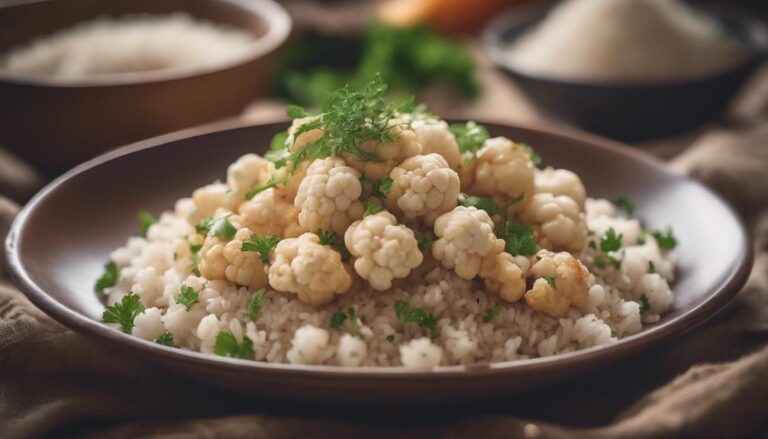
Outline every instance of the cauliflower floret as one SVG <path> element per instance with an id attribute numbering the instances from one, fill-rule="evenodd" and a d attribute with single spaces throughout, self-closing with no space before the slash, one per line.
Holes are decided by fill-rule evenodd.
<path id="1" fill-rule="evenodd" d="M 256 185 L 264 182 L 270 177 L 269 162 L 256 154 L 246 154 L 230 165 L 227 171 L 227 184 L 229 188 L 237 193 L 241 200 L 244 199 L 246 193 Z"/>
<path id="2" fill-rule="evenodd" d="M 264 265 L 259 258 L 259 254 L 255 252 L 246 252 L 242 250 L 242 243 L 254 233 L 246 228 L 239 228 L 232 239 L 228 241 L 219 237 L 207 236 L 200 251 L 200 259 L 199 270 L 202 276 L 210 280 L 225 279 L 234 283 L 256 289 L 267 286 L 267 277 Z"/>
<path id="3" fill-rule="evenodd" d="M 530 201 L 535 192 L 534 185 L 534 166 L 528 154 L 524 149 L 507 138 L 497 137 L 485 141 L 484 146 L 476 153 L 474 181 L 470 190 L 471 194 L 493 197 L 499 205 L 504 205 L 509 201 L 523 195 L 523 199 L 511 206 L 510 213 L 518 212 L 524 209 Z"/>
<path id="4" fill-rule="evenodd" d="M 531 201 L 522 213 L 523 221 L 534 226 L 540 246 L 552 250 L 565 250 L 573 252 L 579 252 L 586 244 L 587 229 L 584 215 L 575 201 L 569 197 L 564 195 L 555 196 L 550 193 L 538 193 L 532 197 Z"/>
<path id="5" fill-rule="evenodd" d="M 305 325 L 296 330 L 291 341 L 292 348 L 286 354 L 288 361 L 292 364 L 320 364 L 326 359 L 328 350 L 329 334 L 326 330 L 310 325 Z"/>
<path id="6" fill-rule="evenodd" d="M 358 145 L 361 150 L 379 157 L 381 161 L 366 161 L 357 159 L 349 153 L 344 153 L 344 158 L 347 164 L 372 180 L 377 181 L 389 175 L 396 166 L 406 159 L 422 153 L 422 146 L 419 142 L 416 134 L 402 117 L 390 120 L 391 129 L 390 133 L 396 139 L 391 142 L 382 144 L 372 141 L 363 142 Z"/>
<path id="7" fill-rule="evenodd" d="M 668 310 L 672 304 L 673 300 L 673 294 L 666 280 L 657 273 L 650 273 L 642 276 L 639 281 L 638 285 L 638 289 L 642 291 L 646 296 L 649 307 L 648 311 L 653 314 L 662 314 Z"/>
<path id="8" fill-rule="evenodd" d="M 439 366 L 443 356 L 443 352 L 441 348 L 435 345 L 426 337 L 422 337 L 400 345 L 399 350 L 401 361 L 405 367 L 416 369 L 428 369 Z"/>
<path id="9" fill-rule="evenodd" d="M 293 170 L 293 164 L 289 162 L 286 166 L 276 169 L 273 163 L 269 163 L 270 177 L 279 181 L 284 181 L 275 188 L 276 194 L 283 200 L 291 204 L 293 204 L 300 185 L 306 175 L 306 171 L 310 164 L 307 160 L 301 163 L 294 173 Z"/>
<path id="10" fill-rule="evenodd" d="M 405 226 L 397 224 L 396 218 L 390 213 L 383 211 L 374 215 L 370 215 L 352 224 L 346 232 L 344 237 L 346 247 L 355 258 L 354 265 L 355 271 L 375 289 L 382 291 L 391 288 L 393 279 L 406 277 L 411 271 L 422 263 L 423 255 L 419 248 L 413 231 Z"/>
<path id="11" fill-rule="evenodd" d="M 336 358 L 340 366 L 359 366 L 367 355 L 367 344 L 361 339 L 349 334 L 343 334 L 340 339 L 337 347 Z"/>
<path id="12" fill-rule="evenodd" d="M 436 153 L 443 157 L 451 169 L 458 171 L 462 161 L 460 150 L 454 135 L 445 121 L 433 119 L 416 119 L 410 124 L 416 135 L 417 139 L 422 146 L 422 154 Z"/>
<path id="13" fill-rule="evenodd" d="M 198 255 L 200 259 L 198 268 L 201 275 L 207 279 L 211 280 L 220 279 L 226 279 L 226 270 L 229 263 L 223 254 L 228 240 L 220 237 L 206 235 L 203 239 L 202 247 L 199 251 Z M 237 230 L 243 228 L 242 218 L 235 215 L 229 215 L 226 220 Z M 225 215 L 224 211 L 220 210 L 214 213 L 214 218 L 218 219 Z"/>
<path id="14" fill-rule="evenodd" d="M 153 341 L 162 335 L 165 330 L 161 319 L 162 315 L 161 309 L 155 307 L 145 308 L 145 310 L 134 318 L 134 326 L 132 330 L 132 335 L 149 341 Z"/>
<path id="15" fill-rule="evenodd" d="M 288 134 L 289 136 L 286 142 L 291 151 L 297 151 L 299 150 L 308 144 L 316 141 L 323 136 L 323 130 L 318 128 L 307 131 L 303 133 L 297 138 L 295 138 L 296 131 L 303 125 L 316 119 L 318 116 L 310 116 L 302 118 L 294 119 L 288 130 Z"/>
<path id="16" fill-rule="evenodd" d="M 280 197 L 276 189 L 270 188 L 257 194 L 250 200 L 243 203 L 239 208 L 239 212 L 248 228 L 260 236 L 276 236 L 282 238 L 290 238 L 298 236 L 305 231 L 298 222 L 299 211 L 292 204 Z"/>
<path id="17" fill-rule="evenodd" d="M 229 189 L 227 185 L 217 182 L 202 187 L 194 191 L 192 197 L 194 208 L 191 213 L 187 218 L 190 224 L 195 225 L 204 219 L 213 217 L 217 209 L 222 208 L 229 210 L 235 210 L 240 201 L 228 194 Z"/>
<path id="18" fill-rule="evenodd" d="M 496 294 L 503 300 L 510 302 L 518 302 L 526 291 L 525 270 L 519 266 L 515 257 L 505 251 L 498 254 L 489 256 L 484 259 L 479 274 L 488 290 Z M 525 266 L 527 269 L 528 261 L 523 256 Z"/>
<path id="19" fill-rule="evenodd" d="M 426 223 L 431 225 L 438 216 L 453 209 L 457 204 L 457 199 L 460 189 L 460 182 L 457 173 L 449 168 L 448 164 L 442 156 L 433 153 L 426 155 L 417 155 L 406 160 L 391 172 L 390 177 L 393 181 L 392 188 L 386 199 L 387 206 L 392 210 L 403 215 L 409 219 L 423 218 Z"/>
<path id="20" fill-rule="evenodd" d="M 493 229 L 493 222 L 486 212 L 472 207 L 465 207 L 459 206 L 437 218 L 434 224 L 434 231 L 437 238 L 432 247 L 432 256 L 448 269 L 454 269 L 459 276 L 469 280 L 477 276 L 480 271 L 483 258 L 500 253 L 504 247 L 504 241 L 495 237 Z"/>
<path id="21" fill-rule="evenodd" d="M 314 161 L 308 169 L 306 176 L 299 186 L 297 195 L 295 199 L 295 207 L 299 210 L 298 221 L 305 230 L 316 232 L 320 230 L 332 231 L 338 234 L 343 234 L 351 223 L 356 220 L 362 218 L 365 210 L 363 203 L 359 200 L 362 190 L 359 173 L 346 165 L 341 158 L 327 158 Z"/>
<path id="22" fill-rule="evenodd" d="M 569 253 L 565 252 L 556 253 L 546 250 L 540 250 L 536 256 L 538 260 L 531 268 L 529 275 L 537 278 L 534 282 L 531 290 L 526 293 L 524 297 L 529 306 L 537 311 L 553 317 L 564 317 L 571 306 L 582 308 L 586 306 L 589 299 L 590 280 L 588 271 L 579 260 Z"/>
<path id="23" fill-rule="evenodd" d="M 548 167 L 543 170 L 536 170 L 535 175 L 535 189 L 536 193 L 550 193 L 556 196 L 563 195 L 572 198 L 583 210 L 586 198 L 586 190 L 580 178 L 572 171 L 564 169 L 556 169 Z"/>
<path id="24" fill-rule="evenodd" d="M 312 233 L 305 233 L 297 238 L 285 239 L 279 242 L 274 250 L 272 263 L 269 269 L 269 284 L 278 291 L 295 293 L 302 302 L 316 306 L 331 302 L 337 294 L 343 294 L 349 289 L 352 283 L 351 277 L 343 265 L 340 254 L 328 246 L 320 244 L 319 236 Z"/>

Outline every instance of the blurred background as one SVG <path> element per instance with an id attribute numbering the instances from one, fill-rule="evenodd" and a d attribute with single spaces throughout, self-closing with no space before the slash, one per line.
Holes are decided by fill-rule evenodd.
<path id="1" fill-rule="evenodd" d="M 674 156 L 712 130 L 734 132 L 735 141 L 763 142 L 768 113 L 768 72 L 763 64 L 768 46 L 768 2 L 755 0 L 721 2 L 662 0 L 396 0 L 368 1 L 251 0 L 0 0 L 0 193 L 23 202 L 48 179 L 106 150 L 156 135 L 232 117 L 243 117 L 255 123 L 283 118 L 286 102 L 319 109 L 330 91 L 346 85 L 355 87 L 380 74 L 394 99 L 408 100 L 413 95 L 440 116 L 550 125 L 566 125 L 621 140 L 662 157 Z"/>

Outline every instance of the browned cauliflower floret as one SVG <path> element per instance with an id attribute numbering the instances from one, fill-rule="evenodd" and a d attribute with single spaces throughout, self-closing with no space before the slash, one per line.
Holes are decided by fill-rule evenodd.
<path id="1" fill-rule="evenodd" d="M 387 197 L 386 203 L 391 210 L 404 216 L 409 219 L 423 218 L 424 222 L 431 225 L 438 216 L 456 207 L 460 188 L 460 182 L 457 173 L 449 167 L 444 158 L 438 154 L 433 153 L 426 155 L 417 155 L 406 160 L 401 164 L 393 169 L 389 177 L 393 180 L 392 189 Z"/>
<path id="2" fill-rule="evenodd" d="M 248 228 L 260 236 L 274 236 L 282 238 L 290 238 L 298 236 L 305 231 L 298 222 L 298 211 L 293 204 L 280 197 L 276 189 L 270 188 L 257 194 L 250 200 L 243 203 L 239 208 L 240 215 Z"/>
<path id="3" fill-rule="evenodd" d="M 574 252 L 580 251 L 585 246 L 587 229 L 584 215 L 576 202 L 568 196 L 555 196 L 550 193 L 538 193 L 532 197 L 531 201 L 526 207 L 522 214 L 522 220 L 534 227 L 540 246 L 552 250 L 564 250 Z"/>
<path id="4" fill-rule="evenodd" d="M 541 171 L 537 170 L 535 174 L 535 189 L 536 193 L 550 193 L 556 196 L 561 195 L 567 196 L 573 199 L 579 206 L 583 210 L 586 197 L 586 190 L 580 178 L 574 172 L 564 169 L 556 169 L 548 167 Z"/>
<path id="5" fill-rule="evenodd" d="M 227 185 L 232 192 L 231 196 L 238 197 L 240 202 L 244 199 L 246 194 L 255 186 L 268 180 L 270 175 L 269 166 L 269 162 L 255 154 L 246 154 L 230 165 L 227 171 Z"/>
<path id="6" fill-rule="evenodd" d="M 319 236 L 312 233 L 305 233 L 297 238 L 285 239 L 279 242 L 275 248 L 272 258 L 272 263 L 269 268 L 269 284 L 276 290 L 284 292 L 295 293 L 302 302 L 316 306 L 331 302 L 336 295 L 345 293 L 350 287 L 352 283 L 352 279 L 342 263 L 341 255 L 329 246 L 320 244 Z"/>
<path id="7" fill-rule="evenodd" d="M 505 205 L 508 201 L 523 196 L 521 200 L 511 206 L 510 213 L 519 212 L 525 208 L 534 194 L 534 165 L 525 149 L 505 137 L 496 137 L 485 141 L 484 146 L 476 153 L 475 164 L 474 181 L 470 190 L 471 194 L 493 197 L 498 205 Z"/>
<path id="8" fill-rule="evenodd" d="M 341 158 L 327 158 L 314 161 L 307 170 L 307 174 L 299 187 L 294 206 L 299 210 L 298 221 L 305 230 L 316 232 L 321 230 L 332 231 L 338 234 L 343 234 L 352 222 L 363 217 L 365 209 L 363 203 L 359 200 L 362 190 L 359 172 L 347 166 Z"/>
<path id="9" fill-rule="evenodd" d="M 521 299 L 526 290 L 526 283 L 524 273 L 525 266 L 521 268 L 520 264 L 528 265 L 528 260 L 521 264 L 511 254 L 504 252 L 484 258 L 479 275 L 484 281 L 486 288 L 490 291 L 496 294 L 503 300 L 510 302 L 515 302 Z"/>
<path id="10" fill-rule="evenodd" d="M 530 291 L 526 293 L 524 297 L 529 306 L 537 311 L 553 317 L 564 317 L 571 306 L 582 308 L 588 303 L 590 283 L 588 271 L 577 258 L 566 252 L 556 253 L 546 250 L 540 250 L 536 256 L 538 260 L 531 268 L 529 276 L 536 278 Z"/>
<path id="11" fill-rule="evenodd" d="M 204 218 L 212 218 L 217 209 L 222 208 L 229 210 L 234 210 L 240 202 L 228 194 L 229 189 L 228 186 L 222 183 L 213 183 L 202 187 L 194 191 L 192 196 L 192 200 L 194 207 L 187 219 L 191 225 L 195 225 Z"/>
<path id="12" fill-rule="evenodd" d="M 306 174 L 307 169 L 311 163 L 304 162 L 299 165 L 297 170 L 293 173 L 293 164 L 289 162 L 286 166 L 276 169 L 273 163 L 269 163 L 270 177 L 276 181 L 282 182 L 275 187 L 277 196 L 288 203 L 293 204 L 298 191 L 298 189 Z"/>
<path id="13" fill-rule="evenodd" d="M 380 161 L 370 161 L 360 160 L 348 153 L 343 154 L 347 164 L 372 180 L 377 181 L 389 175 L 394 167 L 406 159 L 422 153 L 422 146 L 419 142 L 415 132 L 403 118 L 397 118 L 390 121 L 391 128 L 390 133 L 396 139 L 391 142 L 382 144 L 372 141 L 363 142 L 358 145 L 359 149 L 365 152 L 379 157 Z"/>
<path id="14" fill-rule="evenodd" d="M 492 220 L 485 211 L 470 207 L 459 206 L 437 218 L 434 224 L 434 231 L 437 238 L 432 247 L 432 254 L 435 259 L 441 262 L 445 268 L 454 269 L 459 276 L 465 279 L 472 279 L 477 276 L 480 271 L 482 260 L 486 257 L 500 253 L 504 247 L 504 241 L 495 237 Z"/>
<path id="15" fill-rule="evenodd" d="M 412 129 L 416 132 L 417 139 L 422 146 L 422 154 L 436 153 L 443 157 L 451 169 L 458 171 L 461 164 L 462 159 L 458 144 L 454 135 L 445 121 L 433 119 L 428 119 L 416 118 L 411 124 Z"/>
<path id="16" fill-rule="evenodd" d="M 242 221 L 240 217 L 233 215 L 224 216 L 218 215 L 218 221 L 225 221 L 234 233 L 233 235 L 219 236 L 206 235 L 199 253 L 200 261 L 198 266 L 201 275 L 209 280 L 224 279 L 228 281 L 253 288 L 261 288 L 267 285 L 267 278 L 264 265 L 259 258 L 258 253 L 242 251 L 242 242 L 250 237 L 253 232 L 242 226 Z M 213 229 L 217 229 L 217 223 L 214 223 Z"/>
<path id="17" fill-rule="evenodd" d="M 393 279 L 406 277 L 412 270 L 420 265 L 423 260 L 423 255 L 419 248 L 413 231 L 402 225 L 398 225 L 395 217 L 390 213 L 383 211 L 373 215 L 369 215 L 351 225 L 345 234 L 345 244 L 350 253 L 355 257 L 354 265 L 355 271 L 375 289 L 382 291 L 391 288 Z"/>

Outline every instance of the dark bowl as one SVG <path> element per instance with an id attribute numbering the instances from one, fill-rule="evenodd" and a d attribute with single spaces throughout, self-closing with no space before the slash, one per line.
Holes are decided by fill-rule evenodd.
<path id="1" fill-rule="evenodd" d="M 33 39 L 99 16 L 139 13 L 163 14 L 184 11 L 197 18 L 232 25 L 245 30 L 257 37 L 248 51 L 232 61 L 211 66 L 114 74 L 76 79 L 12 74 L 0 71 L 0 144 L 49 173 L 58 173 L 116 146 L 237 114 L 248 104 L 264 94 L 276 51 L 287 39 L 291 26 L 290 18 L 280 5 L 269 0 L 34 0 L 0 7 L 0 52 Z"/>
<path id="2" fill-rule="evenodd" d="M 250 394 L 326 402 L 336 401 L 375 404 L 397 404 L 447 400 L 457 401 L 501 395 L 563 380 L 659 343 L 714 316 L 745 283 L 751 266 L 750 244 L 744 227 L 732 210 L 710 190 L 666 168 L 661 162 L 610 141 L 577 132 L 487 123 L 490 134 L 506 136 L 534 145 L 546 164 L 569 168 L 581 174 L 591 195 L 607 197 L 626 195 L 635 200 L 639 216 L 651 227 L 673 226 L 680 241 L 674 308 L 659 322 L 615 343 L 552 357 L 464 367 L 453 366 L 420 373 L 399 368 L 350 368 L 327 366 L 301 366 L 237 360 L 170 348 L 129 336 L 100 322 L 103 306 L 91 288 L 111 250 L 123 245 L 127 237 L 136 233 L 136 212 L 141 209 L 157 212 L 171 208 L 176 199 L 188 195 L 195 188 L 223 176 L 227 165 L 247 152 L 264 153 L 273 135 L 286 128 L 287 122 L 257 125 L 234 122 L 181 132 L 127 146 L 87 162 L 66 173 L 41 191 L 17 216 L 5 244 L 13 280 L 40 309 L 71 328 L 105 343 L 128 361 L 150 360 L 172 371 Z"/>
<path id="3" fill-rule="evenodd" d="M 511 11 L 490 22 L 483 34 L 484 48 L 496 66 L 512 78 L 545 116 L 602 135 L 628 141 L 644 140 L 674 134 L 721 118 L 731 100 L 745 81 L 762 63 L 768 50 L 768 28 L 757 19 L 732 10 L 709 7 L 710 13 L 749 49 L 749 54 L 741 63 L 714 75 L 683 81 L 636 83 L 618 83 L 594 82 L 536 75 L 516 68 L 505 58 L 505 49 L 528 30 L 543 20 L 550 8 L 537 4 Z"/>

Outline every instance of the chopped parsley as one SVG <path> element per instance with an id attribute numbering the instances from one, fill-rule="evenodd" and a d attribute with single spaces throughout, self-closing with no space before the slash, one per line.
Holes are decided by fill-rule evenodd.
<path id="1" fill-rule="evenodd" d="M 610 252 L 617 251 L 621 248 L 622 244 L 623 235 L 621 233 L 617 236 L 615 231 L 611 226 L 607 231 L 601 239 L 600 244 L 600 250 L 604 252 Z"/>
<path id="2" fill-rule="evenodd" d="M 187 311 L 190 311 L 195 304 L 199 302 L 199 293 L 205 288 L 203 287 L 199 290 L 195 290 L 193 287 L 185 285 L 181 285 L 179 294 L 176 299 L 176 303 L 183 305 Z"/>
<path id="3" fill-rule="evenodd" d="M 117 266 L 114 261 L 110 261 L 104 266 L 104 270 L 101 276 L 97 280 L 94 285 L 95 291 L 99 293 L 103 293 L 105 289 L 115 286 L 119 278 L 119 270 Z"/>
<path id="4" fill-rule="evenodd" d="M 517 143 L 515 144 L 524 150 L 529 157 L 531 161 L 535 167 L 540 167 L 542 160 L 540 156 L 530 145 L 523 143 Z"/>
<path id="5" fill-rule="evenodd" d="M 380 200 L 376 199 L 369 199 L 364 203 L 365 207 L 365 212 L 369 215 L 374 215 L 386 209 L 380 204 Z"/>
<path id="6" fill-rule="evenodd" d="M 206 218 L 202 220 L 195 226 L 195 230 L 197 234 L 207 235 L 212 227 L 214 223 L 213 219 L 211 218 Z"/>
<path id="7" fill-rule="evenodd" d="M 392 190 L 393 181 L 390 177 L 385 177 L 378 181 L 374 181 L 366 176 L 360 178 L 364 200 L 372 197 L 381 198 L 386 198 Z"/>
<path id="8" fill-rule="evenodd" d="M 350 308 L 345 312 L 342 310 L 338 310 L 331 315 L 330 322 L 332 328 L 341 328 L 345 323 L 349 332 L 361 338 L 361 330 L 355 308 Z"/>
<path id="9" fill-rule="evenodd" d="M 289 181 L 290 177 L 288 173 L 283 174 L 283 175 L 276 177 L 271 176 L 267 181 L 261 184 L 254 186 L 251 190 L 246 193 L 245 198 L 250 201 L 254 196 L 268 189 L 283 185 Z"/>
<path id="10" fill-rule="evenodd" d="M 664 250 L 670 250 L 674 249 L 677 245 L 677 240 L 673 232 L 672 228 L 668 226 L 665 230 L 660 230 L 650 231 L 651 235 L 655 238 L 660 248 Z"/>
<path id="11" fill-rule="evenodd" d="M 469 196 L 461 195 L 458 200 L 458 205 L 465 207 L 474 207 L 478 209 L 483 210 L 490 216 L 494 216 L 497 212 L 497 207 L 493 199 L 486 197 L 473 196 Z"/>
<path id="12" fill-rule="evenodd" d="M 610 255 L 599 254 L 595 257 L 594 261 L 594 265 L 598 268 L 602 268 L 606 266 L 606 263 L 610 263 L 615 269 L 619 269 L 621 267 L 622 261 Z"/>
<path id="13" fill-rule="evenodd" d="M 390 177 L 385 177 L 379 181 L 375 188 L 374 195 L 380 197 L 384 197 L 388 196 L 392 189 L 393 181 Z"/>
<path id="14" fill-rule="evenodd" d="M 497 226 L 497 236 L 505 241 L 505 251 L 513 256 L 522 255 L 527 256 L 534 255 L 538 250 L 538 246 L 534 237 L 532 226 L 522 224 L 515 221 L 505 221 L 504 223 Z"/>
<path id="15" fill-rule="evenodd" d="M 332 328 L 339 328 L 344 322 L 348 318 L 346 313 L 345 312 L 341 310 L 337 310 L 337 311 L 333 313 L 330 319 L 330 323 Z"/>
<path id="16" fill-rule="evenodd" d="M 334 232 L 321 230 L 317 233 L 320 241 L 320 244 L 328 246 L 332 248 L 341 254 L 343 260 L 347 260 L 352 256 L 346 247 L 343 240 L 338 237 Z"/>
<path id="17" fill-rule="evenodd" d="M 640 306 L 641 304 L 640 311 L 642 313 L 644 313 L 650 310 L 650 302 L 648 297 L 644 292 L 640 297 Z"/>
<path id="18" fill-rule="evenodd" d="M 256 316 L 258 315 L 262 308 L 262 300 L 266 290 L 265 288 L 260 288 L 262 289 L 257 290 L 249 302 L 247 308 L 247 315 L 251 320 L 255 320 Z"/>
<path id="19" fill-rule="evenodd" d="M 395 336 L 394 334 L 390 334 L 385 337 L 385 339 L 389 342 L 393 342 L 395 340 Z"/>
<path id="20" fill-rule="evenodd" d="M 656 270 L 654 262 L 649 260 L 648 263 L 648 273 L 656 273 Z"/>
<path id="21" fill-rule="evenodd" d="M 174 341 L 173 334 L 167 331 L 166 331 L 158 337 L 155 341 L 155 343 L 162 345 L 171 347 L 174 345 Z"/>
<path id="22" fill-rule="evenodd" d="M 435 241 L 435 237 L 430 234 L 425 234 L 420 232 L 416 232 L 416 237 L 418 248 L 423 252 L 428 252 L 432 246 Z"/>
<path id="23" fill-rule="evenodd" d="M 437 330 L 437 323 L 433 315 L 421 308 L 410 307 L 410 305 L 404 301 L 398 299 L 394 306 L 396 316 L 401 321 L 405 323 L 414 323 L 424 328 L 428 329 L 434 334 Z"/>
<path id="24" fill-rule="evenodd" d="M 196 276 L 201 276 L 199 269 L 200 258 L 199 253 L 202 248 L 202 244 L 195 244 L 189 243 L 189 247 L 192 254 L 192 273 Z"/>
<path id="25" fill-rule="evenodd" d="M 259 253 L 260 259 L 263 264 L 269 264 L 271 261 L 271 255 L 274 248 L 280 241 L 280 239 L 274 236 L 269 236 L 261 237 L 253 233 L 247 240 L 242 242 L 241 249 L 243 251 L 250 251 Z"/>
<path id="26" fill-rule="evenodd" d="M 469 121 L 464 124 L 454 124 L 450 125 L 450 130 L 454 135 L 463 159 L 465 163 L 469 163 L 474 159 L 476 151 L 480 149 L 485 141 L 489 138 L 489 134 L 487 130 L 484 126 L 480 125 L 473 121 Z"/>
<path id="27" fill-rule="evenodd" d="M 621 196 L 613 199 L 612 202 L 616 207 L 624 211 L 629 215 L 633 214 L 635 209 L 635 205 L 633 201 L 627 197 Z"/>
<path id="28" fill-rule="evenodd" d="M 488 323 L 495 319 L 500 313 L 502 308 L 498 305 L 494 305 L 494 306 L 488 309 L 485 313 L 482 318 L 483 322 Z"/>
<path id="29" fill-rule="evenodd" d="M 271 143 L 271 151 L 266 153 L 268 154 L 272 151 L 276 151 L 281 152 L 285 145 L 288 139 L 288 135 L 287 131 L 281 131 L 273 136 Z"/>
<path id="30" fill-rule="evenodd" d="M 147 211 L 143 210 L 138 212 L 139 227 L 140 235 L 142 236 L 146 236 L 147 232 L 151 225 L 155 224 L 157 221 L 157 219 Z"/>
<path id="31" fill-rule="evenodd" d="M 253 343 L 247 336 L 243 336 L 242 342 L 239 343 L 234 335 L 228 332 L 222 331 L 217 335 L 214 348 L 214 352 L 216 355 L 241 359 L 253 359 L 254 355 L 253 347 Z"/>
<path id="32" fill-rule="evenodd" d="M 123 332 L 130 334 L 134 326 L 134 320 L 136 316 L 143 312 L 145 308 L 138 295 L 130 293 L 122 297 L 121 302 L 114 304 L 106 309 L 103 313 L 102 318 L 105 323 L 119 324 Z"/>
<path id="33" fill-rule="evenodd" d="M 307 113 L 306 113 L 305 109 L 300 106 L 296 105 L 288 105 L 286 109 L 286 113 L 289 118 L 293 119 L 297 119 L 307 117 Z"/>
<path id="34" fill-rule="evenodd" d="M 556 288 L 556 277 L 552 276 L 546 276 L 548 277 L 544 277 L 544 278 L 551 287 Z"/>
<path id="35" fill-rule="evenodd" d="M 229 214 L 214 221 L 208 233 L 208 236 L 221 238 L 226 239 L 231 239 L 237 233 L 237 228 L 231 224 L 228 220 Z"/>

